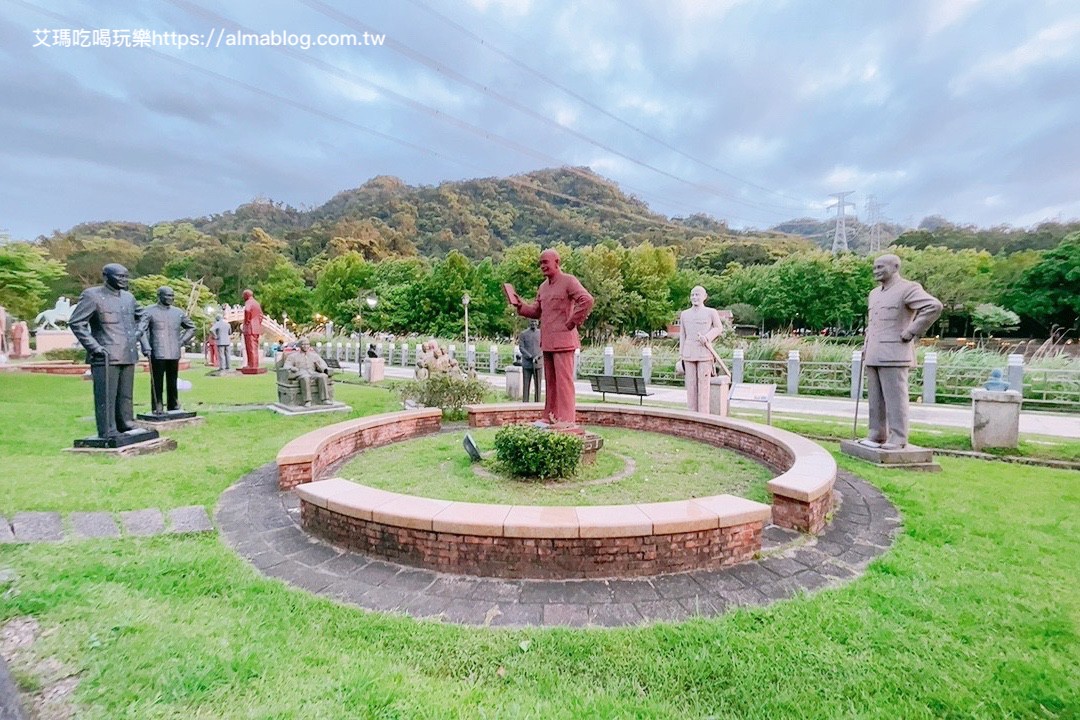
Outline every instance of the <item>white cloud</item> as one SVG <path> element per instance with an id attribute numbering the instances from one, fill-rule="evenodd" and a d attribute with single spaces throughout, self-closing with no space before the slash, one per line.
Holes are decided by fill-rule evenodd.
<path id="1" fill-rule="evenodd" d="M 505 14 L 520 17 L 528 15 L 532 8 L 532 0 L 467 0 L 473 8 L 482 13 L 486 12 L 491 8 L 496 8 Z"/>
<path id="2" fill-rule="evenodd" d="M 854 166 L 837 165 L 821 180 L 824 185 L 830 187 L 842 187 L 862 192 L 866 188 L 881 185 L 894 185 L 905 180 L 908 175 L 907 171 L 902 169 L 875 171 L 866 171 Z"/>
<path id="3" fill-rule="evenodd" d="M 1024 74 L 1031 68 L 1075 55 L 1080 34 L 1080 18 L 1070 18 L 1044 28 L 1023 43 L 1004 53 L 988 57 L 957 76 L 949 85 L 955 94 L 963 94 L 979 83 L 996 83 L 1003 79 L 1012 80 Z"/>
<path id="4" fill-rule="evenodd" d="M 934 35 L 966 18 L 978 4 L 981 0 L 931 0 L 926 7 L 927 13 L 925 24 L 927 35 Z"/>
<path id="5" fill-rule="evenodd" d="M 779 137 L 767 138 L 757 135 L 737 135 L 732 137 L 725 143 L 724 152 L 724 158 L 735 164 L 751 164 L 766 163 L 776 158 L 784 147 L 784 140 Z"/>

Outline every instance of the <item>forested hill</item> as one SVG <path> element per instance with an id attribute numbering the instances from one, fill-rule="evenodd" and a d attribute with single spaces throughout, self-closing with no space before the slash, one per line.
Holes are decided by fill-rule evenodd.
<path id="1" fill-rule="evenodd" d="M 319 255 L 334 256 L 354 249 L 372 260 L 398 255 L 444 256 L 455 248 L 474 260 L 490 256 L 498 257 L 505 248 L 520 242 L 559 243 L 580 247 L 610 240 L 629 246 L 648 240 L 657 245 L 681 245 L 726 239 L 734 235 L 722 221 L 703 216 L 672 220 L 651 211 L 645 203 L 622 192 L 617 185 L 585 168 L 562 168 L 538 171 L 509 178 L 489 178 L 443 183 L 436 186 L 408 186 L 395 177 L 379 176 L 354 189 L 344 190 L 319 207 L 301 210 L 273 200 L 256 200 L 233 210 L 198 218 L 166 220 L 153 226 L 119 222 L 85 223 L 48 239 L 49 244 L 66 239 L 116 239 L 144 247 L 157 240 L 170 240 L 170 230 L 183 226 L 200 234 L 227 241 L 247 237 L 258 229 L 286 243 L 293 262 L 303 266 Z M 768 238 L 782 238 L 782 233 L 766 231 L 758 235 Z M 171 238 L 182 245 L 191 239 Z"/>

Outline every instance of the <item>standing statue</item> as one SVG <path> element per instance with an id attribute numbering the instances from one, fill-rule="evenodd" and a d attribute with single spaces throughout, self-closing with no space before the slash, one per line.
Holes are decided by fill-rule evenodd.
<path id="1" fill-rule="evenodd" d="M 546 393 L 544 419 L 554 424 L 576 424 L 574 373 L 574 351 L 580 347 L 578 328 L 585 320 L 596 301 L 575 277 L 561 271 L 559 254 L 550 248 L 540 254 L 539 264 L 541 272 L 546 278 L 539 288 L 535 302 L 525 303 L 509 285 L 503 286 L 508 300 L 520 316 L 541 320 L 540 336 Z"/>
<path id="2" fill-rule="evenodd" d="M 304 407 L 310 407 L 312 403 L 312 383 L 316 383 L 321 404 L 328 405 L 333 403 L 333 396 L 331 376 L 333 371 L 329 368 L 318 352 L 312 349 L 308 340 L 304 338 L 299 341 L 299 349 L 286 354 L 282 366 L 287 372 L 287 380 L 296 380 L 299 384 Z M 279 388 L 279 402 L 283 399 Z"/>
<path id="3" fill-rule="evenodd" d="M 227 371 L 231 369 L 230 360 L 232 344 L 231 333 L 231 327 L 228 321 L 224 320 L 222 315 L 218 314 L 215 318 L 215 322 L 210 327 L 211 340 L 216 348 L 216 355 L 218 372 L 223 371 Z"/>
<path id="4" fill-rule="evenodd" d="M 95 404 L 95 417 L 98 437 L 75 441 L 76 447 L 115 447 L 157 437 L 157 432 L 139 429 L 134 425 L 132 392 L 135 369 L 138 358 L 138 341 L 142 327 L 142 312 L 128 288 L 128 271 L 124 266 L 110 262 L 102 269 L 104 285 L 84 290 L 70 316 L 69 327 L 87 352 L 87 360 L 90 364 Z M 117 438 L 122 434 L 134 436 L 127 443 Z"/>
<path id="5" fill-rule="evenodd" d="M 6 361 L 6 356 L 9 351 L 9 347 L 7 337 L 7 322 L 8 318 L 6 310 L 7 309 L 0 305 L 0 355 L 4 355 Z"/>
<path id="6" fill-rule="evenodd" d="M 908 413 L 909 394 L 908 377 L 910 368 L 915 366 L 915 339 L 926 331 L 941 314 L 943 307 L 940 301 L 927 293 L 919 283 L 902 278 L 899 274 L 901 259 L 891 253 L 876 258 L 873 267 L 873 277 L 882 285 L 869 293 L 869 316 L 862 361 L 866 371 L 869 418 L 869 437 L 858 441 L 863 445 L 890 450 L 904 448 L 907 444 L 909 421 Z"/>
<path id="7" fill-rule="evenodd" d="M 29 339 L 30 334 L 27 322 L 20 320 L 13 324 L 11 333 L 12 335 L 12 345 L 10 355 L 13 358 L 23 358 L 31 355 Z"/>
<path id="8" fill-rule="evenodd" d="M 151 396 L 152 416 L 165 416 L 165 409 L 174 414 L 180 412 L 177 396 L 177 380 L 179 363 L 184 345 L 194 336 L 195 326 L 185 311 L 173 306 L 174 292 L 170 286 L 161 286 L 157 290 L 158 303 L 143 309 L 141 343 L 144 355 L 150 359 L 151 379 Z M 162 395 L 164 381 L 167 406 L 163 408 Z"/>
<path id="9" fill-rule="evenodd" d="M 711 343 L 724 332 L 724 327 L 718 311 L 703 304 L 708 295 L 702 286 L 696 286 L 690 292 L 691 307 L 681 312 L 680 319 L 679 351 L 684 370 L 688 409 L 695 412 L 709 413 L 710 408 L 710 379 L 714 373 L 715 354 L 711 347 Z"/>
<path id="10" fill-rule="evenodd" d="M 260 368 L 259 359 L 259 342 L 262 331 L 263 313 L 261 306 L 250 289 L 245 289 L 243 293 L 244 305 L 244 318 L 242 328 L 242 333 L 245 347 L 246 361 L 245 367 L 240 371 L 246 374 L 254 374 L 266 371 Z"/>
<path id="11" fill-rule="evenodd" d="M 534 385 L 534 402 L 540 402 L 541 384 L 543 373 L 543 364 L 539 328 L 536 320 L 530 320 L 527 329 L 519 335 L 518 345 L 521 358 L 523 393 L 522 402 L 528 402 L 529 398 L 530 384 Z"/>

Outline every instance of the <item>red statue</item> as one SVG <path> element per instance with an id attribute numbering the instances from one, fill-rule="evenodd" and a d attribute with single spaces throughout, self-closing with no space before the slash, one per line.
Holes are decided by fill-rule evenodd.
<path id="1" fill-rule="evenodd" d="M 594 304 L 594 299 L 576 278 L 561 271 L 559 254 L 549 248 L 541 253 L 539 263 L 541 271 L 546 279 L 539 287 L 535 303 L 526 303 L 509 287 L 506 291 L 510 302 L 521 316 L 540 320 L 540 342 L 543 358 L 543 370 L 546 393 L 544 416 L 552 424 L 576 424 L 576 410 L 574 376 L 574 351 L 580 347 L 578 328 L 586 319 Z"/>
<path id="2" fill-rule="evenodd" d="M 262 328 L 263 313 L 260 305 L 254 297 L 252 290 L 246 288 L 243 292 L 244 308 L 244 318 L 242 328 L 242 333 L 245 346 L 246 364 L 240 371 L 246 374 L 253 374 L 266 371 L 259 367 L 259 344 Z"/>

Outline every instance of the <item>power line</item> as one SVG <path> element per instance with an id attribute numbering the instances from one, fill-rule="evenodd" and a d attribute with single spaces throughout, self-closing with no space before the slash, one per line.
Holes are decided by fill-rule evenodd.
<path id="1" fill-rule="evenodd" d="M 619 150 L 606 143 L 548 116 L 445 65 L 403 43 L 388 36 L 382 45 L 475 91 L 483 94 L 535 120 L 555 129 L 565 132 L 576 138 L 643 168 L 690 187 L 757 210 L 769 210 L 766 206 L 742 198 L 713 186 L 689 180 Z M 370 31 L 372 27 L 351 16 L 339 11 L 320 0 L 298 0 L 303 4 L 325 16 L 351 28 L 361 31 Z M 174 0 L 185 4 L 187 0 Z"/>
<path id="2" fill-rule="evenodd" d="M 435 10 L 420 0 L 407 0 L 408 2 L 454 28 L 458 33 L 473 40 L 495 54 L 548 85 L 559 90 L 592 109 L 644 137 L 675 153 L 717 173 L 736 181 L 794 202 L 803 208 L 807 204 L 805 200 L 793 197 L 737 176 L 698 157 L 690 154 L 615 114 L 518 59 L 509 53 L 497 47 L 459 23 Z"/>

